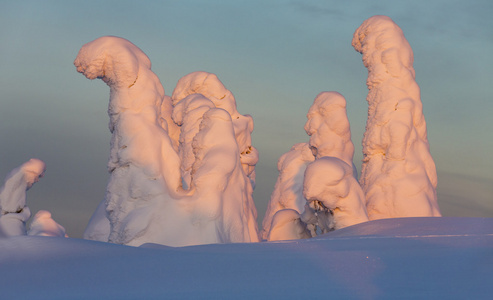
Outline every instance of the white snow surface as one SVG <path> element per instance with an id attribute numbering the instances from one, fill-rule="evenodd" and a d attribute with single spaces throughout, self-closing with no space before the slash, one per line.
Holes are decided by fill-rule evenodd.
<path id="1" fill-rule="evenodd" d="M 362 54 L 363 63 L 368 69 L 367 85 L 369 90 L 367 98 L 368 104 L 368 118 L 362 144 L 364 156 L 360 181 L 366 197 L 368 214 L 371 219 L 420 216 L 440 216 L 436 195 L 437 178 L 435 165 L 430 153 L 419 88 L 415 80 L 415 72 L 413 66 L 413 52 L 401 29 L 388 16 L 374 16 L 364 21 L 354 34 L 352 44 L 355 49 Z"/>
<path id="2" fill-rule="evenodd" d="M 372 221 L 352 226 L 314 238 L 294 241 L 207 245 L 176 248 L 149 244 L 139 248 L 79 239 L 24 236 L 0 239 L 0 288 L 4 299 L 301 299 L 320 299 L 329 297 L 339 299 L 489 299 L 493 291 L 491 280 L 493 276 L 493 219 L 489 218 L 397 218 Z"/>
<path id="3" fill-rule="evenodd" d="M 259 156 L 256 151 L 250 151 L 253 120 L 250 116 L 242 116 L 237 112 L 234 97 L 212 73 L 196 72 L 186 76 L 179 81 L 172 98 L 167 97 L 157 76 L 152 72 L 149 58 L 137 47 L 127 40 L 111 36 L 104 36 L 82 46 L 74 63 L 78 71 L 90 79 L 101 78 L 110 88 L 110 98 L 108 112 L 110 119 L 109 127 L 112 134 L 108 167 L 110 175 L 105 198 L 92 217 L 83 238 L 135 246 L 147 243 L 155 243 L 172 246 L 234 242 L 258 242 L 256 211 L 252 198 L 253 188 L 249 175 L 254 175 L 254 167 Z M 246 167 L 250 172 L 245 174 L 241 152 L 247 152 Z"/>

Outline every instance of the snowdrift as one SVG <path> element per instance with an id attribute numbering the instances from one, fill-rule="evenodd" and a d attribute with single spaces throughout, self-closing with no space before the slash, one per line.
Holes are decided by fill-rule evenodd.
<path id="1" fill-rule="evenodd" d="M 4 299 L 173 299 L 179 298 L 236 299 L 328 298 L 345 299 L 405 298 L 414 299 L 432 298 L 437 299 L 487 299 L 493 292 L 491 281 L 493 274 L 493 218 L 403 218 L 376 220 L 341 229 L 312 239 L 277 242 L 205 245 L 176 248 L 149 244 L 139 248 L 79 239 L 25 236 L 0 239 L 0 288 Z"/>

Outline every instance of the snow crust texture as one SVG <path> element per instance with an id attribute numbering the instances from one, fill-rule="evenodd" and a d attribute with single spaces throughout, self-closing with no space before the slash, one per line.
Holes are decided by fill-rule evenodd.
<path id="1" fill-rule="evenodd" d="M 368 69 L 367 85 L 369 90 L 367 98 L 368 104 L 368 118 L 362 144 L 364 157 L 360 182 L 366 197 L 366 205 L 370 219 L 421 216 L 440 216 L 436 195 L 437 178 L 435 165 L 429 150 L 425 120 L 422 111 L 422 104 L 420 98 L 420 90 L 415 80 L 415 72 L 413 66 L 413 52 L 401 29 L 387 16 L 373 16 L 365 21 L 354 33 L 352 44 L 355 49 L 362 54 L 363 63 Z"/>
<path id="2" fill-rule="evenodd" d="M 259 156 L 251 144 L 251 133 L 253 129 L 253 118 L 238 113 L 234 96 L 219 80 L 216 75 L 204 72 L 191 73 L 180 80 L 171 97 L 165 95 L 161 82 L 152 71 L 150 60 L 140 49 L 125 39 L 105 35 L 83 46 L 74 62 L 77 70 L 89 79 L 100 78 L 110 87 L 110 98 L 108 112 L 110 119 L 109 127 L 112 134 L 108 167 L 110 177 L 105 198 L 92 217 L 84 234 L 87 239 L 137 246 L 146 243 L 155 243 L 174 246 L 215 243 L 259 241 L 256 221 L 256 211 L 252 197 L 255 175 L 254 168 Z"/>

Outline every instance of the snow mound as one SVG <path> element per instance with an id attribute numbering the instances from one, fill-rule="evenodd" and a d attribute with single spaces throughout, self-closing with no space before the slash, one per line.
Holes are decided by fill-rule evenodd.
<path id="1" fill-rule="evenodd" d="M 24 236 L 0 239 L 0 288 L 4 299 L 192 299 L 203 298 L 266 299 L 325 298 L 329 295 L 338 299 L 396 299 L 405 297 L 411 299 L 489 299 L 492 293 L 493 219 L 449 218 L 408 218 L 372 221 L 345 228 L 317 238 L 294 241 L 206 245 L 175 248 L 158 245 L 145 245 L 145 249 L 78 239 Z M 356 234 L 366 232 L 375 235 L 388 235 L 380 238 L 364 238 L 349 234 L 352 229 Z M 419 236 L 421 229 L 427 235 Z"/>
<path id="2" fill-rule="evenodd" d="M 409 218 L 401 218 L 381 219 L 367 222 L 351 226 L 335 231 L 329 233 L 319 237 L 320 238 L 353 237 L 360 236 L 401 237 L 423 237 L 428 236 L 432 237 L 437 236 L 470 236 L 493 235 L 493 218 L 472 218 L 450 217 L 434 218 L 436 217 L 411 217 Z"/>
<path id="3" fill-rule="evenodd" d="M 63 227 L 53 220 L 50 212 L 44 210 L 40 210 L 33 218 L 30 226 L 30 230 L 28 231 L 28 235 L 48 236 L 57 237 L 67 237 L 64 227 Z"/>

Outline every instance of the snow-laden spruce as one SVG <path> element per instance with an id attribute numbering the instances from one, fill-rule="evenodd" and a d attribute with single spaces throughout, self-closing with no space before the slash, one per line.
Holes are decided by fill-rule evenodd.
<path id="1" fill-rule="evenodd" d="M 336 157 L 342 160 L 352 167 L 356 178 L 356 168 L 353 162 L 354 150 L 354 146 L 351 139 L 350 125 L 347 117 L 346 106 L 346 100 L 340 93 L 332 91 L 330 92 L 321 92 L 315 99 L 307 114 L 307 121 L 304 128 L 306 132 L 310 137 L 309 144 L 314 156 L 318 159 L 325 156 Z"/>
<path id="2" fill-rule="evenodd" d="M 172 94 L 172 100 L 175 107 L 173 111 L 173 119 L 179 124 L 183 114 L 182 110 L 188 108 L 189 97 L 195 97 L 194 94 L 199 94 L 208 99 L 213 103 L 216 108 L 221 108 L 227 111 L 232 118 L 236 140 L 240 151 L 240 157 L 245 174 L 250 178 L 253 189 L 255 186 L 255 166 L 258 161 L 258 152 L 256 148 L 252 146 L 251 134 L 254 128 L 253 118 L 249 115 L 241 115 L 237 110 L 235 96 L 223 84 L 215 74 L 201 71 L 197 71 L 183 76 L 178 82 Z M 188 99 L 185 104 L 180 104 L 184 99 Z"/>
<path id="3" fill-rule="evenodd" d="M 224 97 L 215 98 L 215 84 L 211 90 L 204 88 L 196 91 L 173 94 L 173 100 L 164 94 L 164 90 L 158 78 L 151 70 L 150 60 L 139 48 L 123 38 L 105 36 L 83 45 L 74 63 L 78 71 L 90 79 L 100 78 L 110 87 L 109 116 L 112 135 L 108 168 L 110 175 L 105 198 L 92 217 L 84 234 L 84 238 L 136 246 L 146 243 L 155 243 L 173 246 L 214 243 L 258 241 L 257 227 L 255 222 L 256 212 L 251 196 L 252 190 L 251 184 L 241 165 L 240 155 L 231 114 L 240 119 L 231 93 L 225 89 Z M 187 91 L 186 85 L 180 80 L 175 91 Z M 179 104 L 185 97 L 198 92 L 203 96 L 195 95 Z M 220 156 L 221 164 L 211 164 L 208 160 L 217 162 Z M 172 111 L 174 103 L 178 112 Z M 219 105 L 214 101 L 225 100 Z M 222 106 L 225 110 L 213 107 Z"/>
<path id="4" fill-rule="evenodd" d="M 351 133 L 346 111 L 346 100 L 342 95 L 336 92 L 321 92 L 315 99 L 308 112 L 305 130 L 310 137 L 309 143 L 296 144 L 290 151 L 281 156 L 278 162 L 279 175 L 263 221 L 262 239 L 277 240 L 306 237 L 305 230 L 309 231 L 311 236 L 368 220 L 364 206 L 362 214 L 360 204 L 349 204 L 361 202 L 362 191 L 358 184 L 352 183 L 344 176 L 350 174 L 356 183 L 356 169 L 353 163 L 354 146 L 351 140 Z M 340 174 L 341 167 L 345 170 L 343 177 L 339 178 L 337 184 L 349 186 L 353 189 L 350 196 L 337 191 L 336 187 L 322 189 L 326 194 L 313 194 L 307 191 L 320 189 L 319 184 L 335 185 L 332 173 Z M 306 180 L 305 170 L 309 164 L 318 165 L 317 172 L 320 181 L 316 182 L 312 179 Z M 316 161 L 327 157 L 337 159 L 338 163 L 326 164 Z M 326 199 L 338 197 L 339 201 L 333 201 L 326 206 L 322 204 L 324 200 L 315 197 Z M 357 209 L 354 213 L 347 214 L 347 209 Z M 349 171 L 343 168 L 340 164 L 351 166 Z M 341 214 L 345 215 L 341 218 L 332 216 Z M 311 198 L 306 199 L 306 192 Z"/>
<path id="5" fill-rule="evenodd" d="M 262 225 L 263 228 L 261 234 L 262 239 L 271 240 L 268 236 L 271 229 L 274 217 L 279 211 L 287 209 L 296 211 L 300 214 L 303 213 L 306 201 L 303 195 L 303 187 L 304 173 L 307 165 L 315 159 L 311 151 L 308 143 L 297 143 L 289 151 L 285 153 L 279 158 L 277 166 L 279 174 L 264 217 Z M 278 234 L 272 234 L 272 236 L 278 236 Z M 290 215 L 294 215 L 291 211 Z M 279 227 L 281 223 L 276 226 Z"/>
<path id="6" fill-rule="evenodd" d="M 422 216 L 440 216 L 436 195 L 437 178 L 435 164 L 430 154 L 425 119 L 422 112 L 422 104 L 420 98 L 420 90 L 415 80 L 415 72 L 413 66 L 413 52 L 401 29 L 387 16 L 374 16 L 364 21 L 354 34 L 352 44 L 355 49 L 362 54 L 363 63 L 368 69 L 367 85 L 369 90 L 367 98 L 368 104 L 368 118 L 362 144 L 364 156 L 360 181 L 365 193 L 367 209 L 370 219 Z"/>
<path id="7" fill-rule="evenodd" d="M 363 192 L 358 182 L 354 177 L 352 167 L 340 159 L 335 157 L 323 157 L 316 160 L 307 166 L 305 173 L 303 194 L 309 204 L 309 207 L 313 209 L 317 218 L 316 223 L 323 233 L 368 221 L 368 217 L 365 206 L 365 200 Z"/>

